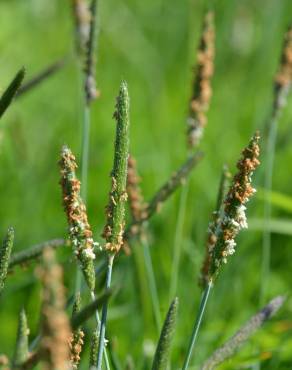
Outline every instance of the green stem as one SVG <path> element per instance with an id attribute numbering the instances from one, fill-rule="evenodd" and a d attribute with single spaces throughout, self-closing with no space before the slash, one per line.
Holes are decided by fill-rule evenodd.
<path id="1" fill-rule="evenodd" d="M 187 356 L 186 357 L 183 365 L 182 370 L 186 370 L 188 368 L 189 364 L 192 354 L 197 337 L 200 327 L 205 310 L 206 305 L 212 285 L 210 282 L 205 289 L 204 293 L 203 293 L 199 309 L 194 326 L 190 341 L 187 352 Z"/>
<path id="2" fill-rule="evenodd" d="M 265 301 L 266 297 L 266 293 L 269 280 L 270 270 L 271 239 L 271 234 L 269 225 L 271 218 L 272 208 L 270 198 L 270 193 L 272 189 L 273 169 L 274 165 L 275 149 L 277 135 L 278 121 L 277 117 L 274 117 L 270 125 L 270 129 L 268 134 L 268 138 L 266 152 L 266 159 L 264 179 L 265 194 L 264 211 L 264 226 L 263 237 L 262 254 L 261 277 L 260 304 L 261 306 Z"/>
<path id="3" fill-rule="evenodd" d="M 105 347 L 103 351 L 103 352 L 106 368 L 108 370 L 110 370 L 110 367 L 107 352 Z M 101 323 L 99 315 L 98 310 L 96 310 L 95 314 L 97 325 L 97 330 L 100 330 L 101 326 Z M 95 296 L 94 292 L 91 292 L 91 297 L 92 301 L 94 301 L 96 300 L 96 296 Z"/>
<path id="4" fill-rule="evenodd" d="M 179 263 L 181 254 L 181 250 L 183 231 L 183 227 L 185 218 L 185 214 L 186 204 L 189 186 L 189 182 L 188 181 L 182 189 L 180 196 L 178 215 L 176 225 L 175 231 L 175 235 L 173 249 L 173 254 L 171 274 L 171 278 L 169 294 L 170 299 L 176 295 L 178 278 L 179 270 Z"/>
<path id="5" fill-rule="evenodd" d="M 102 355 L 104 351 L 105 347 L 104 340 L 105 342 L 105 333 L 107 317 L 108 305 L 108 301 L 105 301 L 105 302 L 102 309 L 102 313 L 100 325 L 100 329 L 99 342 L 97 360 L 97 370 L 101 370 L 102 366 Z M 115 255 L 116 254 L 109 254 L 108 259 L 108 263 L 106 281 L 106 289 L 109 289 L 111 284 L 111 280 L 113 263 Z"/>
<path id="6" fill-rule="evenodd" d="M 141 241 L 143 249 L 143 253 L 146 270 L 149 286 L 154 316 L 158 332 L 159 333 L 161 329 L 161 323 L 160 306 L 157 288 L 156 281 L 154 273 L 152 261 L 149 246 L 146 236 L 144 234 L 141 239 Z"/>

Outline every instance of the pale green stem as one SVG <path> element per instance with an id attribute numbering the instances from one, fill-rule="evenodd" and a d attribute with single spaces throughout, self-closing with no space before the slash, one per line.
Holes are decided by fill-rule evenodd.
<path id="1" fill-rule="evenodd" d="M 106 348 L 105 347 L 103 351 L 104 359 L 106 367 L 107 370 L 110 370 L 110 367 L 107 352 Z M 97 325 L 97 330 L 100 330 L 101 324 L 100 318 L 99 315 L 98 310 L 96 310 L 95 314 Z M 94 301 L 96 300 L 96 296 L 95 296 L 94 292 L 91 292 L 91 297 L 92 301 Z"/>
<path id="2" fill-rule="evenodd" d="M 147 276 L 151 297 L 153 312 L 158 332 L 159 333 L 160 333 L 161 327 L 161 323 L 160 306 L 157 287 L 156 281 L 153 268 L 152 260 L 150 252 L 150 248 L 147 239 L 145 235 L 142 235 L 141 240 L 142 247 Z"/>
<path id="3" fill-rule="evenodd" d="M 189 183 L 188 180 L 182 189 L 180 196 L 178 215 L 176 224 L 174 241 L 173 250 L 172 267 L 171 271 L 169 295 L 169 299 L 172 299 L 172 297 L 176 296 L 177 286 L 179 271 L 179 265 L 181 253 L 181 249 L 183 236 L 183 228 L 185 217 L 186 204 L 189 187 Z"/>
<path id="4" fill-rule="evenodd" d="M 189 364 L 195 344 L 200 327 L 205 310 L 206 305 L 212 285 L 212 283 L 209 283 L 205 289 L 203 293 L 200 305 L 196 319 L 191 337 L 188 348 L 186 357 L 183 365 L 182 370 L 186 370 L 188 368 Z"/>
<path id="5" fill-rule="evenodd" d="M 102 366 L 102 355 L 105 349 L 105 333 L 107 317 L 108 305 L 108 301 L 107 299 L 103 305 L 100 325 L 100 329 L 99 342 L 97 360 L 97 370 L 101 370 Z M 108 263 L 106 281 L 106 289 L 109 289 L 111 285 L 111 280 L 113 263 L 115 255 L 116 254 L 109 254 L 108 259 Z"/>

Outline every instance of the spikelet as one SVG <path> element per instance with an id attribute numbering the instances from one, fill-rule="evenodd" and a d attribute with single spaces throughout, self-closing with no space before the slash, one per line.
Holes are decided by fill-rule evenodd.
<path id="1" fill-rule="evenodd" d="M 231 338 L 213 353 L 203 365 L 202 370 L 209 370 L 216 369 L 220 363 L 233 356 L 257 330 L 278 311 L 285 301 L 285 297 L 279 296 L 272 300 L 262 309 L 256 314 L 252 317 Z"/>
<path id="2" fill-rule="evenodd" d="M 89 369 L 91 370 L 95 370 L 97 365 L 98 348 L 99 340 L 99 334 L 97 330 L 95 330 L 92 335 L 91 343 L 90 354 Z"/>
<path id="3" fill-rule="evenodd" d="M 286 101 L 286 96 L 290 89 L 292 80 L 292 27 L 290 26 L 287 31 L 285 35 L 284 43 L 282 51 L 282 55 L 279 69 L 275 79 L 274 88 L 274 115 L 278 113 L 278 112 L 285 103 Z"/>
<path id="4" fill-rule="evenodd" d="M 19 315 L 18 330 L 17 335 L 16 346 L 14 354 L 12 364 L 13 362 L 13 368 L 17 368 L 27 360 L 29 356 L 28 338 L 29 332 L 26 315 L 24 309 L 22 309 Z"/>
<path id="5" fill-rule="evenodd" d="M 91 16 L 87 0 L 72 0 L 72 7 L 75 24 L 75 28 L 76 46 L 77 51 L 81 56 L 85 51 L 89 36 Z"/>
<path id="6" fill-rule="evenodd" d="M 93 260 L 95 259 L 94 248 L 96 244 L 93 240 L 90 226 L 88 222 L 85 204 L 83 202 L 80 195 L 80 182 L 77 178 L 75 172 L 77 166 L 75 158 L 71 151 L 68 147 L 64 146 L 62 149 L 60 162 L 61 172 L 61 184 L 63 192 L 63 201 L 64 207 L 67 217 L 69 228 L 69 235 L 74 251 L 74 253 L 79 261 L 86 281 L 91 291 L 93 291 L 95 286 L 95 274 Z"/>
<path id="7" fill-rule="evenodd" d="M 63 276 L 63 272 L 60 266 L 55 261 L 53 249 L 45 249 L 43 256 L 43 262 L 42 266 L 38 268 L 36 272 L 43 285 L 42 298 L 41 321 L 41 334 L 42 334 L 39 351 L 43 364 L 43 368 L 48 370 L 57 369 L 67 369 L 69 365 L 69 350 L 68 341 L 70 337 L 70 328 L 68 319 L 65 310 L 65 291 L 62 280 Z"/>
<path id="8" fill-rule="evenodd" d="M 5 282 L 8 270 L 10 257 L 14 239 L 14 232 L 13 228 L 9 228 L 0 250 L 0 294 L 1 294 L 4 287 Z"/>
<path id="9" fill-rule="evenodd" d="M 187 134 L 188 143 L 190 147 L 194 147 L 198 145 L 203 134 L 203 130 L 207 123 L 206 113 L 208 109 L 212 93 L 211 84 L 211 80 L 214 70 L 214 62 L 215 50 L 214 41 L 215 37 L 214 22 L 214 13 L 210 11 L 205 15 L 201 40 L 198 51 L 197 60 L 196 76 L 194 80 L 192 96 L 190 101 L 189 116 L 187 122 L 188 125 Z"/>
<path id="10" fill-rule="evenodd" d="M 83 337 L 84 339 L 84 334 L 83 330 L 79 327 L 78 328 L 74 330 L 72 334 L 69 342 L 70 352 L 70 358 L 71 364 L 73 369 L 77 369 L 80 361 L 80 356 L 84 342 Z M 80 293 L 75 294 L 75 301 L 73 307 L 72 313 L 72 317 L 78 313 L 81 309 L 81 300 Z"/>
<path id="11" fill-rule="evenodd" d="M 106 239 L 105 249 L 114 253 L 118 253 L 123 244 L 123 238 L 125 223 L 125 203 L 127 200 L 127 195 L 126 188 L 129 145 L 129 100 L 127 84 L 123 81 L 121 84 L 116 106 L 116 111 L 114 115 L 117 122 L 114 160 L 113 169 L 111 175 L 112 185 L 109 197 L 109 203 L 106 209 L 107 222 L 102 235 Z"/>
<path id="12" fill-rule="evenodd" d="M 248 227 L 245 213 L 246 207 L 245 205 L 249 199 L 255 192 L 251 185 L 251 178 L 254 171 L 259 164 L 259 135 L 257 132 L 251 139 L 249 145 L 242 151 L 242 157 L 237 164 L 238 172 L 234 177 L 232 183 L 224 201 L 224 207 L 219 220 L 212 221 L 209 227 L 212 237 L 209 241 L 209 247 L 210 261 L 208 274 L 204 273 L 207 280 L 211 283 L 218 273 L 221 266 L 227 262 L 227 257 L 235 252 L 235 248 L 236 244 L 234 240 L 240 230 Z"/>

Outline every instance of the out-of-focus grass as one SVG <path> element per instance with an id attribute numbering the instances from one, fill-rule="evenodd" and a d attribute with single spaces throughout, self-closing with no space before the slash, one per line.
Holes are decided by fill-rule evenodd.
<path id="1" fill-rule="evenodd" d="M 131 151 L 137 159 L 145 197 L 149 198 L 186 156 L 185 135 L 185 120 L 192 76 L 203 11 L 208 4 L 204 1 L 181 1 L 149 0 L 145 2 L 129 0 L 100 1 L 101 26 L 98 50 L 97 81 L 102 97 L 94 104 L 92 117 L 88 199 L 89 218 L 97 239 L 105 222 L 104 211 L 109 189 L 109 174 L 112 163 L 115 125 L 112 117 L 117 91 L 122 78 L 128 80 L 131 99 Z M 256 128 L 262 128 L 270 109 L 273 79 L 279 59 L 283 35 L 291 19 L 292 5 L 290 0 L 259 0 L 233 1 L 221 0 L 214 3 L 216 14 L 216 69 L 213 84 L 214 93 L 202 147 L 206 157 L 195 171 L 191 179 L 184 233 L 179 285 L 180 307 L 173 356 L 175 363 L 180 364 L 186 347 L 190 327 L 200 296 L 197 279 L 203 255 L 207 224 L 215 203 L 217 187 L 223 162 L 229 164 L 233 170 L 240 151 Z M 3 236 L 8 225 L 14 225 L 16 232 L 16 250 L 44 240 L 66 235 L 66 223 L 61 204 L 57 161 L 62 144 L 67 143 L 76 153 L 80 153 L 81 139 L 79 96 L 76 69 L 72 60 L 64 69 L 39 87 L 14 103 L 1 121 L 0 128 L 0 231 Z M 27 68 L 28 77 L 64 55 L 73 54 L 72 26 L 69 2 L 37 0 L 1 0 L 0 5 L 0 77 L 0 87 L 2 91 L 22 64 Z M 212 295 L 198 344 L 195 363 L 199 363 L 257 309 L 261 253 L 261 231 L 249 230 L 241 234 L 236 254 L 224 270 Z M 109 313 L 109 334 L 117 339 L 117 353 L 123 361 L 130 352 L 138 367 L 143 364 L 142 353 L 157 341 L 157 334 L 149 303 L 140 299 L 150 294 L 140 288 L 137 277 L 140 271 L 137 267 L 141 252 L 137 244 L 134 256 L 120 259 L 114 272 L 114 281 L 122 285 Z M 11 352 L 16 333 L 16 317 L 23 302 L 28 309 L 28 319 L 32 327 L 32 335 L 36 333 L 38 322 L 38 283 L 29 270 L 17 272 L 8 279 L 1 303 L 0 317 L 1 329 L 0 344 L 1 352 Z M 177 194 L 149 224 L 151 249 L 163 317 L 169 305 L 168 297 L 173 241 L 179 198 Z M 268 325 L 265 330 L 266 341 L 259 335 L 254 338 L 254 345 L 236 359 L 232 368 L 250 359 L 254 348 L 272 352 L 272 358 L 265 363 L 265 369 L 286 369 L 291 357 L 291 324 L 286 331 L 278 332 Z M 275 164 L 273 190 L 292 197 L 289 165 L 292 159 L 291 98 L 279 125 L 279 135 Z M 272 235 L 272 273 L 269 296 L 291 292 L 291 236 L 277 233 Z M 261 199 L 255 196 L 248 210 L 249 218 L 263 218 L 263 205 Z M 272 217 L 289 219 L 292 213 L 275 203 Z M 288 301 L 277 319 L 288 320 L 291 315 L 291 300 Z M 67 269 L 71 264 L 69 252 L 60 257 Z M 263 186 L 262 173 L 255 179 L 259 187 Z M 68 275 L 66 281 L 69 287 L 74 283 Z"/>

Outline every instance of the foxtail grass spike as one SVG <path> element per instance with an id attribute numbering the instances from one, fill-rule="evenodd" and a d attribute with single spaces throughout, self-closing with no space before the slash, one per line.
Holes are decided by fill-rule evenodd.
<path id="1" fill-rule="evenodd" d="M 2 117 L 4 113 L 11 103 L 21 85 L 25 75 L 25 69 L 23 68 L 19 70 L 19 71 L 14 78 L 10 84 L 2 95 L 0 99 L 0 118 Z"/>
<path id="2" fill-rule="evenodd" d="M 88 40 L 86 46 L 86 51 L 85 74 L 85 86 L 86 102 L 88 106 L 91 101 L 95 100 L 98 97 L 99 93 L 96 87 L 95 70 L 95 50 L 97 27 L 97 14 L 98 0 L 91 0 L 90 12 L 91 16 L 90 21 L 90 28 Z"/>
<path id="3" fill-rule="evenodd" d="M 29 355 L 29 346 L 28 339 L 29 331 L 27 323 L 27 318 L 24 309 L 22 309 L 19 316 L 18 327 L 16 346 L 13 358 L 12 365 L 13 363 L 12 369 L 16 369 L 20 368 L 20 365 L 26 361 L 28 359 Z"/>
<path id="4" fill-rule="evenodd" d="M 70 339 L 69 343 L 70 351 L 70 359 L 71 365 L 73 369 L 78 369 L 78 366 L 81 358 L 80 357 L 84 342 L 84 333 L 80 326 L 78 326 L 73 332 Z M 75 300 L 73 306 L 72 314 L 72 318 L 80 312 L 81 308 L 81 299 L 79 291 L 75 296 Z"/>
<path id="5" fill-rule="evenodd" d="M 282 53 L 280 65 L 278 72 L 276 75 L 274 86 L 274 111 L 273 115 L 276 116 L 279 112 L 286 102 L 286 98 L 290 90 L 292 81 L 292 26 L 290 26 L 287 31 L 285 35 L 284 44 L 282 49 Z"/>
<path id="6" fill-rule="evenodd" d="M 63 192 L 63 202 L 65 211 L 67 215 L 67 219 L 69 227 L 69 236 L 73 247 L 74 253 L 79 262 L 88 286 L 91 291 L 94 291 L 95 283 L 95 274 L 93 261 L 95 258 L 94 247 L 97 243 L 94 242 L 92 236 L 92 232 L 87 218 L 86 207 L 80 195 L 80 182 L 77 178 L 75 172 L 77 166 L 75 158 L 71 151 L 68 147 L 64 146 L 62 150 L 60 163 L 61 171 L 61 184 Z"/>
<path id="7" fill-rule="evenodd" d="M 209 11 L 205 16 L 202 34 L 197 56 L 197 66 L 195 70 L 196 75 L 193 84 L 192 96 L 190 102 L 187 133 L 188 145 L 192 148 L 198 145 L 203 134 L 204 129 L 207 123 L 207 119 L 206 114 L 208 110 L 212 93 L 211 82 L 214 70 L 215 44 L 215 39 L 214 16 L 213 12 Z"/>
<path id="8" fill-rule="evenodd" d="M 89 365 L 90 365 L 89 369 L 92 370 L 96 370 L 97 366 L 97 358 L 98 350 L 99 338 L 99 334 L 97 330 L 95 330 L 92 335 L 91 342 L 90 354 L 90 358 Z"/>
<path id="9" fill-rule="evenodd" d="M 285 297 L 279 296 L 272 300 L 262 309 L 241 327 L 230 339 L 215 351 L 207 360 L 203 365 L 201 369 L 204 370 L 212 370 L 218 367 L 219 364 L 232 357 L 247 341 L 254 333 L 260 329 L 263 324 L 273 316 L 278 311 L 285 301 Z"/>
<path id="10" fill-rule="evenodd" d="M 127 188 L 128 200 L 132 218 L 135 221 L 139 220 L 143 218 L 143 214 L 145 207 L 145 205 L 140 186 L 140 178 L 137 173 L 137 168 L 136 161 L 133 156 L 129 155 L 128 160 Z"/>
<path id="11" fill-rule="evenodd" d="M 129 98 L 127 84 L 123 81 L 121 84 L 119 94 L 117 98 L 116 109 L 114 116 L 117 122 L 114 160 L 113 169 L 111 173 L 111 191 L 109 197 L 109 203 L 106 210 L 107 223 L 104 229 L 103 236 L 106 240 L 105 249 L 113 253 L 118 253 L 123 244 L 123 238 L 125 223 L 125 203 L 127 199 L 126 185 L 127 181 L 127 168 L 129 148 Z"/>
<path id="12" fill-rule="evenodd" d="M 8 270 L 10 257 L 13 245 L 14 237 L 14 232 L 13 228 L 9 228 L 2 244 L 2 246 L 0 250 L 0 296 L 2 292 L 4 287 L 4 286 Z"/>
<path id="13" fill-rule="evenodd" d="M 217 199 L 216 205 L 216 209 L 212 215 L 212 221 L 210 222 L 207 234 L 206 249 L 205 257 L 201 271 L 201 275 L 199 280 L 199 284 L 202 288 L 206 288 L 207 285 L 210 280 L 209 272 L 211 260 L 210 247 L 212 247 L 216 241 L 216 231 L 220 221 L 221 213 L 223 209 L 224 199 L 227 193 L 227 188 L 231 175 L 226 165 L 225 167 L 224 165 L 220 181 Z"/>
<path id="14" fill-rule="evenodd" d="M 42 362 L 43 368 L 47 370 L 56 369 L 64 369 L 68 368 L 70 356 L 68 343 L 70 336 L 70 325 L 65 310 L 65 290 L 62 279 L 63 279 L 63 272 L 61 267 L 56 263 L 53 249 L 45 249 L 43 256 L 43 264 L 36 271 L 38 277 L 41 281 L 43 286 L 42 295 L 41 324 L 41 337 L 39 351 Z"/>
<path id="15" fill-rule="evenodd" d="M 93 316 L 96 312 L 104 303 L 104 302 L 108 300 L 112 294 L 112 290 L 106 290 L 106 291 L 86 306 L 81 310 L 75 314 L 73 316 L 71 320 L 71 326 L 73 330 L 75 330 L 79 327 L 87 320 Z"/>
<path id="16" fill-rule="evenodd" d="M 124 237 L 126 241 L 139 234 L 140 225 L 151 218 L 155 213 L 159 212 L 163 204 L 175 191 L 178 187 L 184 184 L 187 178 L 192 170 L 200 161 L 203 157 L 203 153 L 199 152 L 190 156 L 171 177 L 155 194 L 149 202 L 142 214 L 140 220 L 133 221 L 127 228 Z"/>
<path id="17" fill-rule="evenodd" d="M 72 8 L 75 26 L 75 34 L 76 50 L 79 55 L 82 56 L 84 55 L 86 49 L 86 45 L 88 41 L 90 29 L 90 24 L 91 16 L 90 11 L 87 0 L 72 0 Z"/>
<path id="18" fill-rule="evenodd" d="M 54 249 L 65 246 L 69 243 L 64 239 L 54 239 L 52 240 L 46 241 L 28 248 L 16 253 L 12 254 L 9 263 L 9 267 L 10 269 L 17 265 L 24 265 L 27 263 L 40 257 L 45 249 L 48 248 L 52 248 Z"/>
<path id="19" fill-rule="evenodd" d="M 57 72 L 65 65 L 66 59 L 64 58 L 50 65 L 39 73 L 34 76 L 29 80 L 20 86 L 16 94 L 16 98 L 18 98 L 29 92 L 34 88 L 38 86 L 44 81 Z"/>
<path id="20" fill-rule="evenodd" d="M 210 263 L 209 274 L 209 279 L 213 281 L 223 264 L 227 262 L 227 258 L 234 253 L 236 244 L 234 240 L 240 230 L 248 227 L 247 221 L 245 213 L 246 207 L 245 205 L 249 199 L 256 191 L 251 185 L 251 178 L 254 171 L 260 163 L 258 159 L 260 152 L 258 143 L 260 138 L 257 132 L 251 139 L 249 145 L 242 151 L 242 157 L 237 164 L 238 171 L 233 180 L 224 201 L 224 208 L 220 217 L 220 220 L 216 222 L 216 226 L 209 226 L 211 230 L 213 230 L 212 238 L 209 242 Z"/>
<path id="21" fill-rule="evenodd" d="M 163 370 L 167 369 L 168 364 L 170 355 L 170 349 L 175 329 L 177 313 L 178 309 L 178 298 L 175 298 L 172 302 L 169 309 L 163 325 L 158 343 L 155 354 L 152 366 L 152 370 Z"/>

